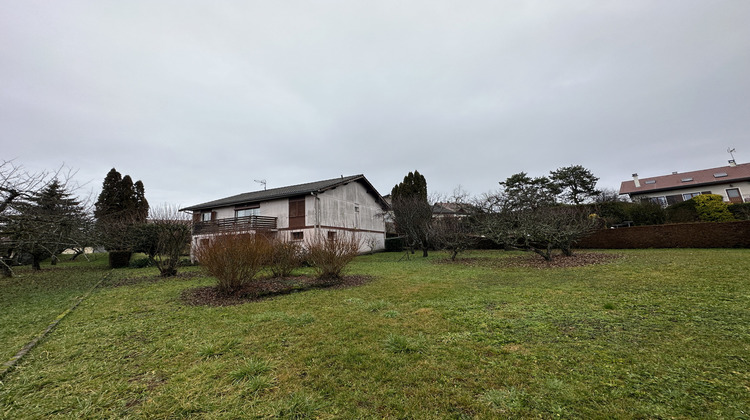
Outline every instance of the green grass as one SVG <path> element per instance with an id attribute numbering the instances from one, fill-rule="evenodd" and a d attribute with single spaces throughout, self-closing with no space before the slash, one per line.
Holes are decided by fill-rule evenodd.
<path id="1" fill-rule="evenodd" d="M 458 258 L 476 258 L 472 264 L 437 264 L 444 254 L 398 262 L 401 253 L 358 257 L 349 269 L 351 273 L 374 276 L 372 283 L 349 289 L 317 289 L 231 307 L 187 307 L 178 298 L 183 290 L 214 283 L 203 276 L 162 280 L 153 268 L 117 270 L 7 376 L 0 387 L 0 418 L 175 418 L 192 416 L 210 418 L 457 418 L 747 418 L 750 414 L 750 315 L 750 250 L 684 250 L 616 251 L 625 257 L 603 265 L 564 269 L 498 268 L 481 262 L 518 254 L 499 251 L 473 252 Z M 37 274 L 26 270 L 16 279 L 2 280 L 2 353 L 11 355 L 108 272 L 101 264 L 65 263 Z M 122 278 L 144 279 L 113 288 Z M 199 272 L 195 266 L 181 272 Z"/>

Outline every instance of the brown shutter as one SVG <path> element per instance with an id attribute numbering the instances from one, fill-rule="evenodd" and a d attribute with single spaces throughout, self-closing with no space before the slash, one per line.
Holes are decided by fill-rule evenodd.
<path id="1" fill-rule="evenodd" d="M 211 214 L 211 220 L 213 221 L 217 219 L 217 213 L 216 211 L 212 211 Z"/>
<path id="2" fill-rule="evenodd" d="M 196 211 L 192 213 L 192 219 L 194 223 L 200 222 L 201 220 L 201 213 L 198 211 Z"/>
<path id="3" fill-rule="evenodd" d="M 305 197 L 300 198 L 289 199 L 289 228 L 303 228 L 305 225 Z"/>

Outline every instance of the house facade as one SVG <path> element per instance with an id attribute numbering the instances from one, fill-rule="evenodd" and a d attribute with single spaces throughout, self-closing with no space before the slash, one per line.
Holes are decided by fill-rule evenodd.
<path id="1" fill-rule="evenodd" d="M 330 239 L 343 235 L 356 235 L 360 242 L 360 252 L 384 250 L 385 232 L 384 214 L 389 207 L 383 198 L 363 175 L 350 176 L 241 194 L 187 207 L 180 210 L 190 212 L 193 216 L 193 230 L 192 249 L 213 235 L 226 232 L 263 232 L 279 238 L 303 242 L 319 239 Z"/>
<path id="2" fill-rule="evenodd" d="M 702 194 L 714 194 L 721 195 L 725 202 L 734 203 L 750 202 L 750 163 L 738 164 L 731 160 L 729 166 L 701 170 L 681 173 L 674 172 L 666 175 L 639 179 L 638 174 L 633 174 L 633 179 L 621 183 L 619 194 L 628 194 L 631 199 L 635 201 L 647 199 L 665 206 L 688 200 L 693 197 Z"/>

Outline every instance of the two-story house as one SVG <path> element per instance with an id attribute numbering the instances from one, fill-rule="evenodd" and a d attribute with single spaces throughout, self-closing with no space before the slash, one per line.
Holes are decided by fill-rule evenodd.
<path id="1" fill-rule="evenodd" d="M 192 212 L 194 225 L 192 244 L 193 248 L 217 233 L 234 231 L 243 232 L 254 232 L 261 231 L 282 238 L 301 241 L 334 238 L 338 235 L 355 234 L 360 241 L 360 252 L 384 250 L 385 230 L 384 215 L 388 208 L 388 204 L 363 174 L 344 177 L 240 194 L 184 208 L 180 210 Z"/>
<path id="2" fill-rule="evenodd" d="M 722 195 L 725 202 L 736 203 L 750 202 L 750 163 L 736 164 L 733 159 L 728 166 L 681 173 L 673 172 L 672 174 L 653 177 L 639 178 L 637 174 L 633 174 L 632 180 L 622 182 L 619 193 L 629 195 L 631 199 L 636 200 L 648 199 L 664 206 L 687 200 L 697 195 L 704 194 L 715 194 Z"/>

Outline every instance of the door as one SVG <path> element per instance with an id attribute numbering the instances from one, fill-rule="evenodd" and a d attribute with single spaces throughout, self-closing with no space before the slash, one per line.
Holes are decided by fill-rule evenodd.
<path id="1" fill-rule="evenodd" d="M 743 201 L 742 197 L 738 188 L 732 188 L 730 189 L 726 189 L 726 192 L 730 202 L 733 203 L 743 203 Z"/>
<path id="2" fill-rule="evenodd" d="M 289 198 L 289 228 L 304 228 L 305 224 L 305 196 L 300 198 Z"/>

